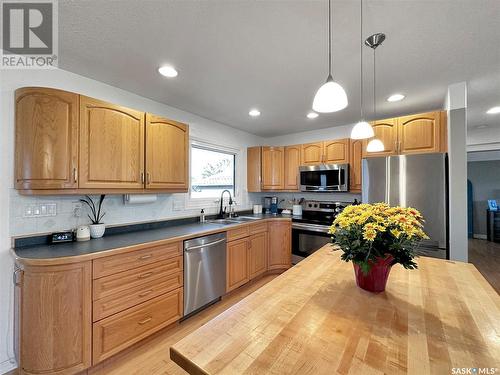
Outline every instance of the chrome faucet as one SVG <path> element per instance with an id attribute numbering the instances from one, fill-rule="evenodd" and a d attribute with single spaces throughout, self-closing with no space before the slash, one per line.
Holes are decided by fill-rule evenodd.
<path id="1" fill-rule="evenodd" d="M 218 219 L 223 219 L 225 216 L 225 208 L 223 211 L 223 197 L 225 192 L 227 192 L 229 195 L 229 206 L 232 207 L 230 206 L 234 203 L 233 202 L 230 191 L 226 189 L 222 191 L 220 201 L 220 208 L 219 213 L 217 216 Z"/>

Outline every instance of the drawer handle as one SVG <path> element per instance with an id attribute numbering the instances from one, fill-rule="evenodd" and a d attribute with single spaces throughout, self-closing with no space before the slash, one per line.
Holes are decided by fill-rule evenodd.
<path id="1" fill-rule="evenodd" d="M 148 295 L 154 291 L 151 289 L 149 290 L 148 290 L 139 294 L 139 297 L 144 297 Z"/>
<path id="2" fill-rule="evenodd" d="M 150 316 L 138 322 L 139 325 L 143 325 L 151 321 L 152 319 L 152 317 Z"/>
<path id="3" fill-rule="evenodd" d="M 152 257 L 152 254 L 147 254 L 145 255 L 144 255 L 140 257 L 139 256 L 139 260 L 144 260 L 148 259 Z"/>
<path id="4" fill-rule="evenodd" d="M 153 276 L 153 272 L 148 272 L 143 274 L 142 274 L 138 276 L 139 279 L 143 279 L 151 276 L 152 274 Z"/>

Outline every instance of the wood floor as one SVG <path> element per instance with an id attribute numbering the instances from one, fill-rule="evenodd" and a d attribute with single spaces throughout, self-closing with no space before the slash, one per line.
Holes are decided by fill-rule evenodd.
<path id="1" fill-rule="evenodd" d="M 500 244 L 484 240 L 472 239 L 469 242 L 469 262 L 475 265 L 477 268 L 499 294 L 500 294 Z"/>
<path id="2" fill-rule="evenodd" d="M 198 314 L 171 328 L 162 331 L 107 360 L 93 368 L 88 370 L 86 374 L 99 375 L 140 375 L 144 374 L 155 375 L 186 374 L 186 372 L 170 360 L 169 350 L 172 345 L 207 322 L 275 278 L 278 275 L 267 275 L 251 283 L 236 290 L 219 302 L 211 306 Z"/>

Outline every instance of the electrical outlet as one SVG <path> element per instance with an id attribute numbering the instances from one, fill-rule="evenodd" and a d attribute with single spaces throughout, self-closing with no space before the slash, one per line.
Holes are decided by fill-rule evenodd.
<path id="1" fill-rule="evenodd" d="M 57 216 L 57 203 L 44 203 L 42 204 L 30 204 L 25 206 L 23 216 L 26 217 L 40 217 Z"/>
<path id="2" fill-rule="evenodd" d="M 73 202 L 73 213 L 75 217 L 81 217 L 83 212 L 82 202 Z"/>

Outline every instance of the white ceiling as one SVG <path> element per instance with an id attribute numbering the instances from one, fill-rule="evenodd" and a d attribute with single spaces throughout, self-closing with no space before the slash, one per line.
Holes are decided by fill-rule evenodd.
<path id="1" fill-rule="evenodd" d="M 311 120 L 306 119 L 316 89 L 325 81 L 327 74 L 327 1 L 243 0 L 177 1 L 101 0 L 59 0 L 59 19 L 60 67 L 260 136 L 272 136 L 353 123 L 359 120 L 360 96 L 359 82 L 360 46 L 359 0 L 335 0 L 333 6 L 334 78 L 345 87 L 349 101 L 348 109 Z M 377 119 L 442 108 L 448 84 L 467 80 L 469 87 L 469 128 L 481 125 L 500 126 L 500 116 L 485 115 L 487 109 L 500 103 L 500 0 L 365 0 L 365 37 L 375 32 L 385 32 L 388 38 L 377 51 Z M 365 108 L 368 119 L 372 119 L 372 51 L 364 46 Z M 173 64 L 180 72 L 176 79 L 164 79 L 157 72 L 157 67 L 165 63 Z M 397 92 L 405 93 L 406 100 L 388 104 L 385 97 Z M 258 118 L 250 118 L 247 113 L 251 107 L 258 107 L 263 114 Z"/>

